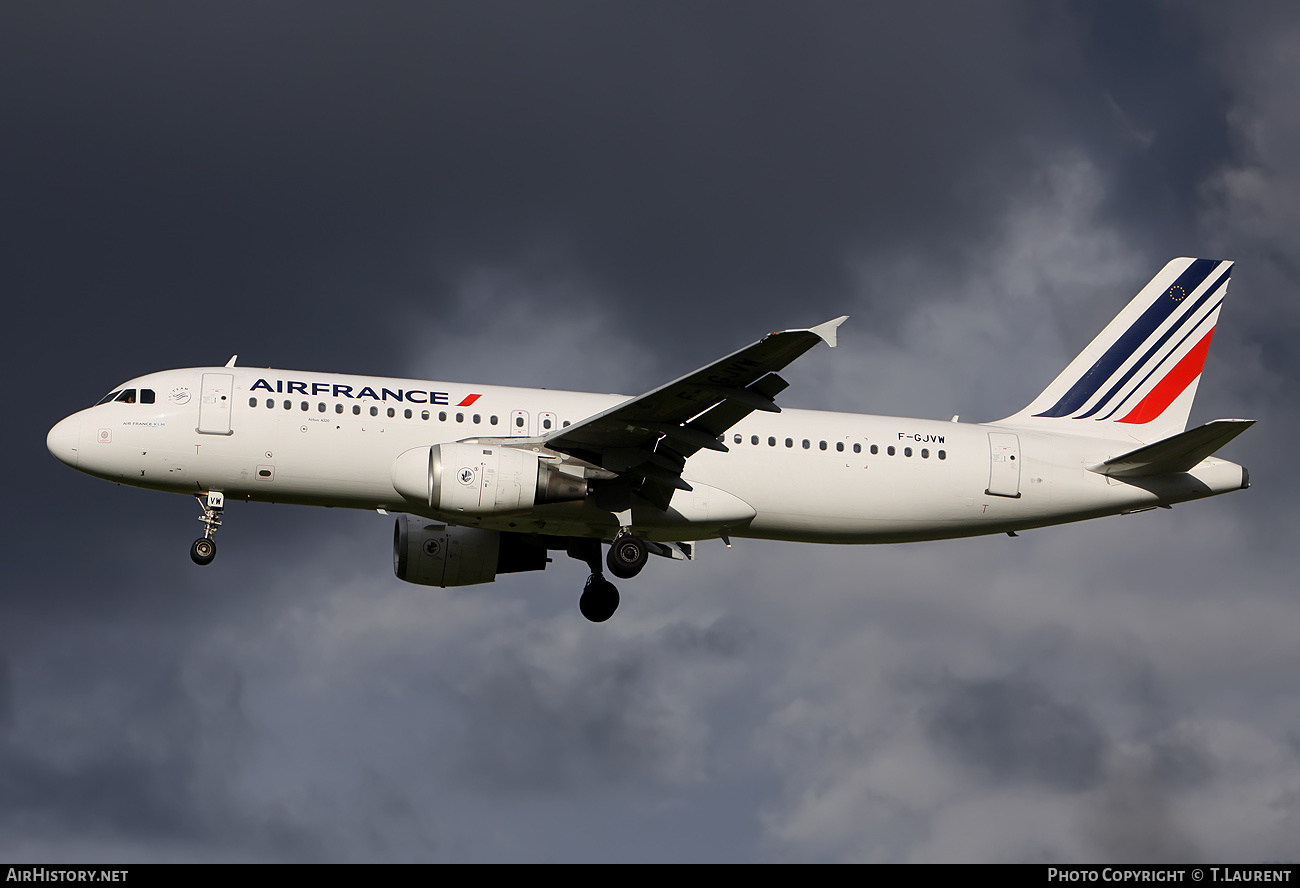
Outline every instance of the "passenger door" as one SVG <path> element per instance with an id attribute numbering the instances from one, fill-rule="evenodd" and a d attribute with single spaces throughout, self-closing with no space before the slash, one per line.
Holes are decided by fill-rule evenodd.
<path id="1" fill-rule="evenodd" d="M 1020 465 L 1018 435 L 1006 433 L 989 433 L 990 457 L 990 477 L 986 494 L 1016 498 L 1019 498 Z"/>
<path id="2" fill-rule="evenodd" d="M 233 375 L 222 373 L 203 373 L 197 432 L 206 434 L 231 435 L 232 431 L 230 419 L 233 399 Z"/>

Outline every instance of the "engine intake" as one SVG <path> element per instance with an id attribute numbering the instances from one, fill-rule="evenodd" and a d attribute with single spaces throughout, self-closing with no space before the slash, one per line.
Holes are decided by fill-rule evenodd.
<path id="1" fill-rule="evenodd" d="M 584 500 L 588 493 L 587 480 L 568 474 L 543 461 L 534 453 L 500 445 L 451 443 L 416 448 L 403 452 L 394 463 L 391 474 L 394 488 L 404 498 L 440 512 L 486 515 L 525 511 L 539 504 Z"/>

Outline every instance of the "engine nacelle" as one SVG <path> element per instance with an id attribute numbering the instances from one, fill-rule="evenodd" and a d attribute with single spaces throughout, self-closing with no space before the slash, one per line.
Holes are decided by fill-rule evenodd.
<path id="1" fill-rule="evenodd" d="M 537 454 L 510 447 L 488 444 L 451 443 L 414 448 L 403 453 L 395 460 L 392 470 L 393 487 L 405 498 L 440 512 L 485 515 L 525 511 L 538 504 L 583 500 L 588 494 L 586 479 L 568 474 L 539 459 Z"/>
<path id="2" fill-rule="evenodd" d="M 468 585 L 493 582 L 498 574 L 543 569 L 548 561 L 546 550 L 542 545 L 523 535 L 467 527 L 442 525 L 414 516 L 402 514 L 396 518 L 394 538 L 394 572 L 399 579 L 416 584 L 443 587 Z"/>

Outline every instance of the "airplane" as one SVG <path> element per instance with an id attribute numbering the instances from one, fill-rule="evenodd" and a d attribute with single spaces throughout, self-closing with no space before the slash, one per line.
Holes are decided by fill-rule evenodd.
<path id="1" fill-rule="evenodd" d="M 1170 261 L 1027 407 L 997 422 L 976 423 L 780 408 L 774 400 L 789 386 L 778 373 L 820 342 L 834 348 L 843 316 L 809 328 L 780 331 L 638 397 L 605 394 L 252 368 L 235 365 L 161 371 L 128 380 L 96 403 L 59 421 L 46 436 L 50 453 L 72 468 L 111 482 L 197 496 L 204 530 L 189 553 L 197 565 L 212 562 L 227 499 L 367 509 L 395 515 L 393 556 L 398 579 L 439 588 L 493 582 L 498 575 L 544 569 L 553 550 L 586 563 L 591 572 L 579 600 L 581 614 L 595 623 L 611 618 L 621 599 L 604 570 L 623 580 L 637 576 L 652 555 L 692 560 L 701 541 L 746 538 L 849 544 L 910 542 L 1002 533 L 1154 509 L 1249 487 L 1247 469 L 1212 455 L 1255 421 L 1225 418 L 1188 430 L 1186 424 L 1227 287 L 1232 261 L 1182 258 Z"/>

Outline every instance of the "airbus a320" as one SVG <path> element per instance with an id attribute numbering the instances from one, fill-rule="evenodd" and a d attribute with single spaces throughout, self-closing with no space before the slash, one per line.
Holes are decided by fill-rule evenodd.
<path id="1" fill-rule="evenodd" d="M 1246 468 L 1212 455 L 1254 422 L 1224 418 L 1187 430 L 1187 420 L 1228 285 L 1232 262 L 1184 258 L 1170 261 L 1030 405 L 1003 420 L 979 423 L 791 409 L 776 405 L 788 384 L 779 373 L 819 342 L 834 347 L 843 316 L 807 329 L 783 330 L 638 397 L 603 394 L 250 368 L 235 365 L 161 371 L 129 380 L 48 431 L 47 447 L 61 462 L 100 479 L 199 498 L 203 533 L 189 551 L 197 565 L 212 562 L 227 500 L 358 508 L 396 514 L 393 554 L 396 577 L 412 583 L 444 587 L 493 582 L 498 575 L 545 569 L 551 552 L 565 552 L 590 568 L 579 609 L 590 621 L 607 621 L 619 606 L 619 592 L 605 575 L 630 580 L 655 556 L 692 560 L 700 540 L 747 538 L 850 544 L 935 540 L 1002 533 L 1169 506 L 1250 486 Z"/>

